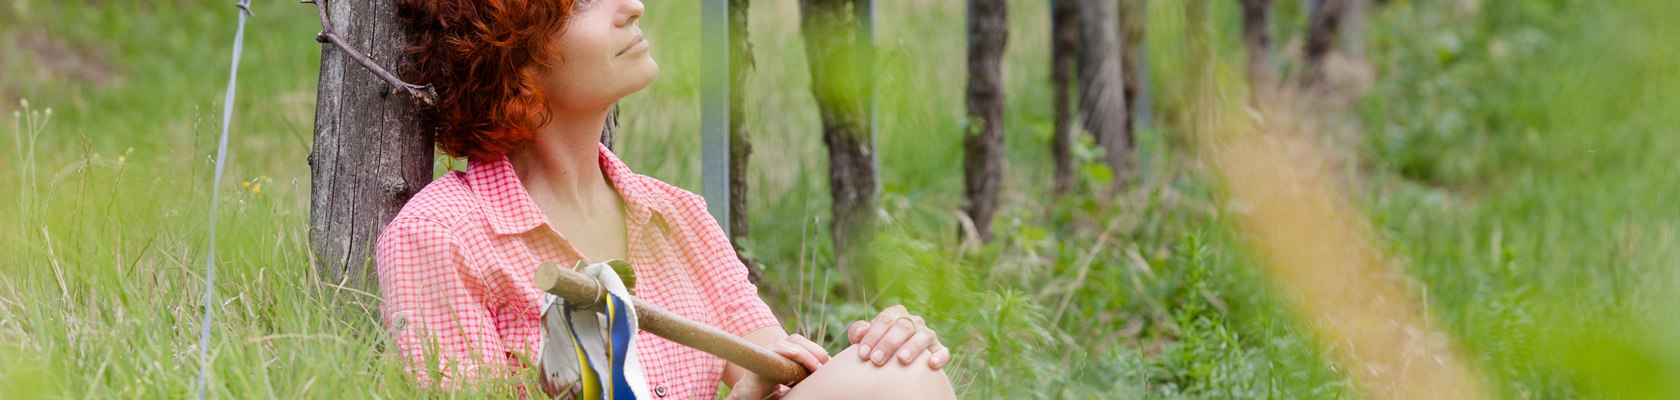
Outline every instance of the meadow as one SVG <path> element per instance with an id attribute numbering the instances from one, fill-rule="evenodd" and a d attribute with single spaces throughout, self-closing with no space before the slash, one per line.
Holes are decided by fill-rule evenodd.
<path id="1" fill-rule="evenodd" d="M 1347 398 L 1361 395 L 1334 353 L 1291 306 L 1300 296 L 1273 284 L 1232 215 L 1243 212 L 1184 132 L 1186 63 L 1182 1 L 1148 1 L 1148 42 L 1155 117 L 1137 133 L 1139 166 L 1130 188 L 1109 188 L 1094 145 L 1080 144 L 1082 189 L 1062 199 L 1050 195 L 1049 9 L 1045 1 L 1011 0 L 1005 69 L 1008 170 L 995 243 L 973 249 L 958 242 L 955 215 L 961 200 L 965 4 L 954 0 L 880 2 L 878 140 L 882 180 L 881 276 L 859 303 L 826 296 L 838 280 L 829 263 L 827 170 L 793 1 L 755 1 L 750 31 L 757 58 L 747 94 L 747 123 L 753 133 L 748 254 L 764 265 L 762 293 L 790 329 L 814 335 L 838 351 L 843 324 L 899 302 L 923 314 L 955 350 L 950 372 L 964 398 Z M 0 129 L 11 140 L 0 158 L 0 398 L 179 398 L 191 396 L 198 371 L 200 313 L 212 308 L 211 398 L 406 398 L 424 395 L 405 375 L 378 320 L 377 295 L 322 280 L 313 272 L 307 240 L 310 143 L 320 51 L 314 8 L 288 1 L 257 1 L 247 32 L 225 181 L 213 200 L 210 183 L 235 17 L 232 1 L 12 1 L 0 6 Z M 1662 0 L 1396 1 L 1370 9 L 1362 58 L 1347 60 L 1342 88 L 1300 116 L 1321 141 L 1398 283 L 1433 324 L 1428 340 L 1456 349 L 1495 398 L 1680 398 L 1679 276 L 1680 122 L 1680 4 Z M 643 24 L 663 73 L 651 87 L 623 101 L 618 152 L 633 170 L 700 191 L 698 2 L 649 0 Z M 1279 2 L 1275 16 L 1280 72 L 1297 72 L 1305 12 L 1300 2 Z M 1212 3 L 1216 47 L 1223 64 L 1241 60 L 1236 1 Z M 217 302 L 202 302 L 209 202 L 220 202 Z"/>

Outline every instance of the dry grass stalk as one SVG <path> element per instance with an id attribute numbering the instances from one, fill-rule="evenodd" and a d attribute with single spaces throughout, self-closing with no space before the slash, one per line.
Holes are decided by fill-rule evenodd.
<path id="1" fill-rule="evenodd" d="M 1407 294 L 1400 283 L 1402 275 L 1379 253 L 1364 216 L 1348 202 L 1308 126 L 1291 107 L 1282 106 L 1252 113 L 1238 113 L 1230 107 L 1216 107 L 1198 115 L 1209 119 L 1197 123 L 1200 149 L 1228 189 L 1234 215 L 1276 284 L 1292 297 L 1291 301 L 1321 340 L 1320 347 L 1329 350 L 1369 399 L 1461 399 L 1485 397 L 1486 392 L 1474 370 L 1449 345 L 1445 335 L 1430 328 L 1422 303 Z M 1272 99 L 1271 104 L 1291 104 L 1283 99 Z"/>

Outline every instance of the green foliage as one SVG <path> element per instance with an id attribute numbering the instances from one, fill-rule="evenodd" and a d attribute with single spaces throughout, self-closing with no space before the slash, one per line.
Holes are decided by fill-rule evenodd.
<path id="1" fill-rule="evenodd" d="M 1009 171 L 993 244 L 968 247 L 959 242 L 952 213 L 960 203 L 962 23 L 960 2 L 910 2 L 880 16 L 877 123 L 883 190 L 876 282 L 857 304 L 830 297 L 838 279 L 828 264 L 826 169 L 796 15 L 775 2 L 755 2 L 752 30 L 758 59 L 749 88 L 747 125 L 754 133 L 749 254 L 764 264 L 766 299 L 796 328 L 838 350 L 846 324 L 895 303 L 924 315 L 957 354 L 949 371 L 964 396 L 980 398 L 1347 398 L 1357 394 L 1327 350 L 1290 310 L 1291 295 L 1272 288 L 1224 217 L 1229 207 L 1172 121 L 1188 102 L 1182 93 L 1157 89 L 1162 125 L 1138 131 L 1141 171 L 1128 190 L 1114 192 L 1099 149 L 1083 136 L 1076 148 L 1083 187 L 1070 197 L 1050 199 L 1047 142 L 1052 125 L 1047 59 L 1048 7 L 1042 2 L 1016 0 L 1010 6 L 1011 37 L 1005 68 Z M 0 94 L 13 146 L 0 161 L 0 224 L 0 397 L 186 397 L 196 372 L 207 200 L 223 203 L 211 390 L 220 397 L 417 397 L 377 320 L 377 297 L 317 281 L 306 246 L 307 154 L 319 50 L 313 9 L 297 4 L 258 2 L 247 45 L 228 176 L 222 199 L 207 199 L 218 97 L 226 72 L 226 40 L 206 32 L 232 33 L 232 7 L 180 2 L 59 2 L 23 0 L 0 7 Z M 1680 396 L 1680 351 L 1675 345 L 1676 232 L 1680 112 L 1680 52 L 1674 2 L 1547 0 L 1483 3 L 1479 13 L 1456 12 L 1448 2 L 1400 1 L 1372 9 L 1368 56 L 1378 75 L 1350 118 L 1359 126 L 1356 196 L 1411 294 L 1502 398 L 1671 398 Z M 665 75 L 644 93 L 626 99 L 619 152 L 637 171 L 698 190 L 698 91 L 697 2 L 651 2 L 643 23 Z M 1148 35 L 1153 88 L 1172 88 L 1187 76 L 1179 2 L 1150 2 Z M 1216 49 L 1237 55 L 1235 2 L 1215 2 Z M 1281 50 L 1299 37 L 1306 12 L 1295 2 L 1279 2 L 1275 21 Z M 508 395 L 505 389 L 471 388 L 442 396 Z M 439 159 L 438 170 L 461 168 L 455 160 Z"/>

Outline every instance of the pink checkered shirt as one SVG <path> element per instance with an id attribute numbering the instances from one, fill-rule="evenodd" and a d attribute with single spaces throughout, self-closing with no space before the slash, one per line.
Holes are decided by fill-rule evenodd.
<path id="1" fill-rule="evenodd" d="M 449 386 L 493 373 L 509 373 L 523 367 L 513 353 L 520 352 L 534 360 L 540 349 L 540 292 L 532 283 L 535 267 L 545 261 L 571 267 L 583 256 L 550 225 L 516 176 L 507 159 L 471 163 L 466 172 L 454 171 L 431 183 L 410 200 L 378 239 L 376 261 L 386 323 L 413 375 L 423 382 L 430 381 L 426 354 L 447 362 L 443 384 Z M 635 291 L 637 298 L 737 335 L 780 324 L 760 297 L 720 227 L 708 213 L 702 197 L 631 170 L 603 146 L 600 152 L 600 164 L 626 204 L 628 252 L 637 280 Z M 643 332 L 636 339 L 651 391 L 667 398 L 714 398 L 725 362 L 721 359 Z"/>

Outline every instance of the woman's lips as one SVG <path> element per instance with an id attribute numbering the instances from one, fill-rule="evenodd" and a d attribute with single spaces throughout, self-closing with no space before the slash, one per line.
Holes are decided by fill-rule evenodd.
<path id="1" fill-rule="evenodd" d="M 620 51 L 619 55 L 623 55 L 645 50 L 650 46 L 649 42 L 639 35 L 634 40 L 631 45 L 627 46 L 625 49 Z"/>

